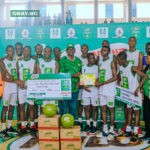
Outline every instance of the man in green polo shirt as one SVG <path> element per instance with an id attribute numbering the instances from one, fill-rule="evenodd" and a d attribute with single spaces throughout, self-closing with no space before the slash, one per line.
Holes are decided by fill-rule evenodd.
<path id="1" fill-rule="evenodd" d="M 75 117 L 76 110 L 77 106 L 77 101 L 79 88 L 78 87 L 79 78 L 81 74 L 81 71 L 82 63 L 80 59 L 78 57 L 74 56 L 75 52 L 75 49 L 73 44 L 68 44 L 66 50 L 67 56 L 64 56 L 64 57 L 60 59 L 60 72 L 63 73 L 70 73 L 71 75 L 72 81 L 71 79 L 72 83 L 71 82 L 72 86 L 72 99 L 70 100 L 66 100 L 62 102 L 61 109 L 61 113 L 62 115 L 66 113 L 67 113 L 67 112 L 69 108 L 69 113 L 73 115 Z"/>

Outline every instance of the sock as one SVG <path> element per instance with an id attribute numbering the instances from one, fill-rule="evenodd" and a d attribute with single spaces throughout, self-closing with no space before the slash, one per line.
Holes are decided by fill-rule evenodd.
<path id="1" fill-rule="evenodd" d="M 82 118 L 80 116 L 78 119 L 78 122 L 82 123 L 80 122 L 82 122 Z"/>
<path id="2" fill-rule="evenodd" d="M 110 130 L 108 131 L 113 132 L 114 130 L 114 126 L 110 126 Z"/>
<path id="3" fill-rule="evenodd" d="M 97 121 L 94 121 L 93 124 L 94 127 L 96 127 L 97 123 Z"/>
<path id="4" fill-rule="evenodd" d="M 21 126 L 26 127 L 26 121 L 21 121 Z"/>
<path id="5" fill-rule="evenodd" d="M 34 122 L 37 123 L 38 121 L 38 119 L 34 119 Z"/>
<path id="6" fill-rule="evenodd" d="M 2 130 L 5 130 L 6 128 L 6 123 L 2 123 Z"/>
<path id="7" fill-rule="evenodd" d="M 12 120 L 8 120 L 8 130 L 12 125 Z"/>
<path id="8" fill-rule="evenodd" d="M 33 126 L 34 126 L 34 122 L 31 122 L 30 120 L 30 127 Z"/>
<path id="9" fill-rule="evenodd" d="M 91 126 L 90 125 L 90 120 L 87 120 L 87 125 Z"/>
<path id="10" fill-rule="evenodd" d="M 24 125 L 27 126 L 27 121 L 24 121 Z"/>
<path id="11" fill-rule="evenodd" d="M 93 120 L 94 119 L 90 118 L 90 122 L 93 122 Z"/>
<path id="12" fill-rule="evenodd" d="M 126 128 L 126 132 L 131 132 L 131 126 L 128 126 L 127 124 Z"/>
<path id="13" fill-rule="evenodd" d="M 103 130 L 108 130 L 108 128 L 107 124 L 104 124 L 103 126 Z"/>
<path id="14" fill-rule="evenodd" d="M 134 126 L 134 133 L 137 134 L 138 134 L 138 129 L 139 127 Z"/>

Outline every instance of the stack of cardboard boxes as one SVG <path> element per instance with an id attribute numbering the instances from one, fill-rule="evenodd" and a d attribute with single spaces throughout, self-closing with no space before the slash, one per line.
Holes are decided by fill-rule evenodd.
<path id="1" fill-rule="evenodd" d="M 74 126 L 71 128 L 66 128 L 60 127 L 59 121 L 60 123 L 60 117 L 59 115 L 55 115 L 55 116 L 50 118 L 45 116 L 46 115 L 42 115 L 38 118 L 38 122 L 39 138 L 39 144 L 40 150 L 81 150 L 81 143 L 80 130 L 80 126 Z"/>
<path id="2" fill-rule="evenodd" d="M 80 130 L 80 126 L 74 126 L 71 128 L 65 128 L 61 127 L 60 130 L 60 136 L 61 150 L 81 150 L 81 143 Z"/>
<path id="3" fill-rule="evenodd" d="M 59 136 L 59 121 L 60 117 L 59 115 L 55 115 L 55 116 L 51 118 L 52 117 L 46 117 L 45 115 L 41 115 L 38 119 L 38 123 L 39 137 L 39 142 L 40 150 L 60 150 L 59 139 L 60 139 Z"/>

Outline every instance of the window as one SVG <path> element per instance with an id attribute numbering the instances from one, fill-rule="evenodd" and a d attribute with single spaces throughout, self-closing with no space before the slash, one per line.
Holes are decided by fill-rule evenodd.
<path id="1" fill-rule="evenodd" d="M 59 16 L 57 15 L 61 14 L 61 5 L 59 4 L 55 5 L 48 5 L 46 9 L 46 15 L 51 17 L 52 18 L 55 16 Z"/>
<path id="2" fill-rule="evenodd" d="M 113 5 L 113 18 L 123 18 L 123 4 L 121 3 L 117 3 L 119 4 L 116 3 L 114 4 Z"/>
<path id="3" fill-rule="evenodd" d="M 136 11 L 137 15 L 137 18 L 149 18 L 150 12 L 150 3 L 137 3 L 137 13 Z"/>
<path id="4" fill-rule="evenodd" d="M 80 4 L 76 5 L 76 19 L 94 19 L 94 5 L 90 4 Z"/>
<path id="5" fill-rule="evenodd" d="M 106 16 L 104 17 L 109 18 L 113 18 L 113 4 L 106 4 L 105 7 L 106 11 L 105 9 Z"/>
<path id="6" fill-rule="evenodd" d="M 137 13 L 136 4 L 132 4 L 132 17 L 136 17 L 137 15 Z"/>
<path id="7" fill-rule="evenodd" d="M 103 19 L 105 18 L 105 4 L 98 4 L 98 18 Z"/>

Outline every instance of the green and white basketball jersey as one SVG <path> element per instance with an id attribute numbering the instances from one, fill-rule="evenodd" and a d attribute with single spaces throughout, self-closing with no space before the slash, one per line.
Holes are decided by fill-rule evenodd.
<path id="1" fill-rule="evenodd" d="M 16 61 L 14 60 L 11 61 L 5 58 L 3 61 L 4 64 L 6 69 L 7 69 L 8 73 L 12 75 L 15 81 L 16 79 L 17 81 L 17 72 L 16 65 Z"/>
<path id="2" fill-rule="evenodd" d="M 102 83 L 113 77 L 112 73 L 111 64 L 113 60 L 114 59 L 110 58 L 106 60 L 103 60 L 99 61 L 99 82 Z M 100 87 L 99 90 L 99 94 L 107 96 L 114 97 L 115 95 L 115 82 L 111 82 L 113 83 L 106 84 Z"/>
<path id="3" fill-rule="evenodd" d="M 48 74 L 55 73 L 56 63 L 56 61 L 55 60 L 51 60 L 48 62 L 43 59 L 42 58 L 39 62 L 39 66 L 41 71 L 41 74 Z"/>
<path id="4" fill-rule="evenodd" d="M 83 66 L 88 64 L 88 62 L 87 58 L 83 58 L 81 55 L 79 58 L 81 61 Z"/>
<path id="5" fill-rule="evenodd" d="M 131 63 L 127 63 L 129 64 L 125 67 L 121 66 L 120 68 L 121 82 L 121 86 L 132 91 L 135 91 L 136 87 L 137 89 L 138 83 L 137 74 L 135 74 L 132 72 L 132 68 L 133 66 Z"/>
<path id="6" fill-rule="evenodd" d="M 16 61 L 14 60 L 11 61 L 5 58 L 3 61 L 4 64 L 6 69 L 10 75 L 11 74 L 13 76 L 14 80 L 17 80 L 18 78 L 17 74 Z M 5 84 L 4 88 L 8 88 L 8 89 L 12 91 L 10 92 L 17 92 L 17 84 L 12 82 L 5 82 Z"/>
<path id="7" fill-rule="evenodd" d="M 130 63 L 134 66 L 138 66 L 139 61 L 139 57 L 140 51 L 138 50 L 134 50 L 136 51 L 127 51 L 127 61 Z"/>
<path id="8" fill-rule="evenodd" d="M 94 74 L 96 79 L 98 78 L 98 67 L 99 66 L 95 65 L 90 66 L 86 65 L 82 67 L 82 74 Z M 89 88 L 91 92 L 87 92 L 87 91 L 83 89 L 82 93 L 82 97 L 95 97 L 95 101 L 98 97 L 98 88 L 94 86 L 90 86 Z"/>
<path id="9" fill-rule="evenodd" d="M 34 66 L 36 62 L 37 61 L 31 58 L 28 60 L 20 60 L 18 61 L 19 69 L 19 74 L 20 80 L 22 80 L 26 81 L 27 80 L 27 76 L 30 74 L 33 74 L 34 70 Z"/>

